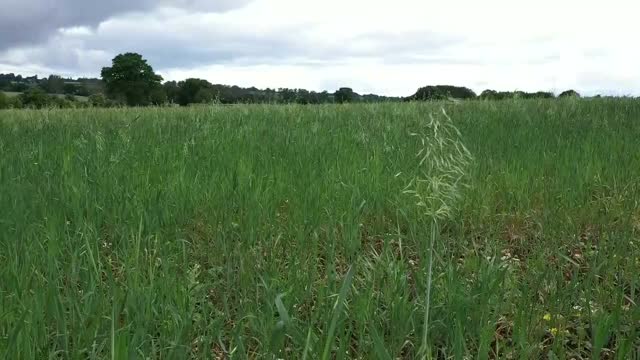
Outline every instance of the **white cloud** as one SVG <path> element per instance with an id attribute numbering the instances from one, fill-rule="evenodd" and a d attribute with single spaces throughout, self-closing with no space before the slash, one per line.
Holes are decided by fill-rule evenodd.
<path id="1" fill-rule="evenodd" d="M 562 90 L 570 87 L 586 93 L 605 92 L 623 94 L 640 94 L 640 48 L 632 46 L 640 33 L 634 24 L 637 7 L 632 0 L 611 0 L 606 3 L 584 0 L 542 0 L 531 2 L 499 0 L 467 1 L 398 0 L 394 1 L 359 0 L 339 1 L 256 0 L 236 9 L 214 1 L 215 8 L 205 8 L 206 1 L 168 0 L 153 11 L 130 12 L 104 19 L 94 28 L 71 23 L 55 32 L 49 41 L 35 45 L 16 47 L 0 53 L 0 71 L 24 68 L 73 75 L 98 75 L 101 67 L 109 64 L 110 58 L 122 51 L 139 51 L 168 79 L 205 78 L 211 82 L 263 87 L 302 87 L 317 90 L 333 90 L 339 86 L 352 86 L 356 91 L 409 96 L 417 87 L 429 84 L 447 84 L 466 85 L 477 91 L 487 88 L 506 90 Z"/>

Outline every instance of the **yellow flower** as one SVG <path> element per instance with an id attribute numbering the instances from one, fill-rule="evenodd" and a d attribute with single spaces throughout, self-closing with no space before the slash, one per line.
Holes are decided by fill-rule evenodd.
<path id="1" fill-rule="evenodd" d="M 550 313 L 547 313 L 543 316 L 543 320 L 547 321 L 551 321 L 551 315 Z"/>
<path id="2" fill-rule="evenodd" d="M 554 327 L 555 328 L 551 328 L 550 331 L 550 332 L 554 337 L 557 336 L 558 332 L 558 329 Z"/>

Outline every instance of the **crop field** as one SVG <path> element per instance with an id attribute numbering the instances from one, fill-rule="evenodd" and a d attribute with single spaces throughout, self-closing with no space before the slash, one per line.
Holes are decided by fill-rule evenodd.
<path id="1" fill-rule="evenodd" d="M 509 359 L 631 359 L 640 354 L 640 101 L 631 99 L 524 100 L 300 106 L 251 105 L 156 108 L 0 111 L 0 357 L 4 359 Z"/>

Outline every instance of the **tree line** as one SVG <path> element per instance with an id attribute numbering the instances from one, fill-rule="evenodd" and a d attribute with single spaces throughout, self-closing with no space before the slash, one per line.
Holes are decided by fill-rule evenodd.
<path id="1" fill-rule="evenodd" d="M 40 79 L 36 76 L 28 77 L 11 74 L 0 74 L 0 108 L 87 107 L 138 106 L 161 106 L 166 105 L 185 106 L 193 104 L 239 104 L 243 103 L 308 104 L 367 102 L 425 101 L 455 99 L 462 100 L 476 99 L 487 100 L 522 99 L 544 99 L 556 97 L 554 93 L 541 91 L 532 93 L 517 91 L 510 92 L 486 90 L 479 94 L 466 87 L 446 85 L 425 86 L 417 90 L 415 94 L 407 97 L 390 97 L 371 94 L 358 94 L 348 87 L 342 87 L 333 92 L 324 91 L 320 92 L 289 88 L 269 89 L 246 88 L 219 84 L 213 84 L 206 80 L 193 78 L 182 81 L 166 81 L 154 71 L 151 65 L 139 53 L 126 53 L 115 56 L 110 67 L 102 68 L 101 79 L 91 78 L 65 78 L 55 75 Z M 573 90 L 566 90 L 557 97 L 580 97 L 579 93 Z"/>
<path id="2" fill-rule="evenodd" d="M 88 97 L 92 94 L 103 92 L 102 80 L 93 78 L 66 78 L 56 75 L 51 75 L 46 78 L 38 78 L 38 76 L 25 77 L 11 73 L 5 74 L 0 74 L 0 91 L 9 92 L 16 92 L 21 93 L 26 91 L 35 87 L 39 88 L 47 93 Z"/>

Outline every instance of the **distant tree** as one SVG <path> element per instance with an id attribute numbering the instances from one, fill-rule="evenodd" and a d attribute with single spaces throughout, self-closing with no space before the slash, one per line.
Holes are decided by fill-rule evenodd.
<path id="1" fill-rule="evenodd" d="M 71 102 L 75 102 L 76 101 L 76 97 L 74 95 L 70 94 L 66 94 L 64 98 L 66 100 Z"/>
<path id="2" fill-rule="evenodd" d="M 74 80 L 80 88 L 76 95 L 81 96 L 88 96 L 94 94 L 106 94 L 106 88 L 104 83 L 101 79 L 93 78 L 79 78 Z"/>
<path id="3" fill-rule="evenodd" d="M 498 100 L 501 98 L 500 94 L 496 91 L 495 90 L 487 89 L 488 90 L 484 90 L 479 96 L 480 99 L 485 100 Z"/>
<path id="4" fill-rule="evenodd" d="M 211 90 L 211 92 L 207 91 L 203 91 L 197 98 L 202 101 L 204 98 L 205 102 L 207 96 L 211 96 L 221 103 L 226 104 L 230 104 L 237 103 L 242 101 L 241 95 L 241 89 L 235 86 L 230 86 L 218 84 L 213 85 L 204 80 L 203 85 L 206 89 Z"/>
<path id="5" fill-rule="evenodd" d="M 327 91 L 323 91 L 323 92 L 317 94 L 319 101 L 317 102 L 322 103 L 330 103 L 335 102 L 335 100 L 333 96 L 333 94 L 331 94 Z"/>
<path id="6" fill-rule="evenodd" d="M 579 93 L 577 91 L 573 90 L 567 90 L 563 92 L 557 97 L 562 98 L 570 97 L 575 98 L 579 98 L 581 97 Z"/>
<path id="7" fill-rule="evenodd" d="M 520 91 L 518 90 L 513 92 L 513 96 L 511 96 L 515 99 L 526 99 L 530 97 L 529 94 L 523 91 Z"/>
<path id="8" fill-rule="evenodd" d="M 322 97 L 321 99 L 322 94 L 314 91 L 310 91 L 308 95 L 308 103 L 311 104 L 320 104 L 322 101 Z"/>
<path id="9" fill-rule="evenodd" d="M 20 95 L 20 100 L 24 107 L 37 108 L 43 108 L 48 106 L 52 104 L 52 101 L 45 91 L 38 87 L 34 87 Z"/>
<path id="10" fill-rule="evenodd" d="M 516 92 L 510 91 L 501 91 L 499 92 L 498 93 L 498 99 L 500 100 L 509 99 L 513 99 L 517 97 Z"/>
<path id="11" fill-rule="evenodd" d="M 191 78 L 184 81 L 178 82 L 179 91 L 177 97 L 177 101 L 179 105 L 185 106 L 194 103 L 198 102 L 196 98 L 201 89 L 211 89 L 212 85 L 208 81 L 200 79 Z M 201 94 L 199 100 L 203 100 L 202 96 Z"/>
<path id="12" fill-rule="evenodd" d="M 351 88 L 345 87 L 343 87 L 339 89 L 334 93 L 334 98 L 336 103 L 347 103 L 356 101 L 358 96 Z"/>
<path id="13" fill-rule="evenodd" d="M 167 95 L 164 88 L 162 86 L 158 86 L 153 88 L 150 92 L 149 96 L 151 104 L 156 105 L 156 106 L 163 105 L 167 103 Z"/>
<path id="14" fill-rule="evenodd" d="M 14 92 L 23 92 L 29 89 L 29 86 L 26 84 L 21 82 L 18 82 L 11 84 L 9 88 L 9 91 Z"/>
<path id="15" fill-rule="evenodd" d="M 422 101 L 431 100 L 443 100 L 451 98 L 460 99 L 472 99 L 476 97 L 476 95 L 472 90 L 465 87 L 461 87 L 448 85 L 438 85 L 434 86 L 426 86 L 418 89 L 416 93 L 409 99 Z"/>
<path id="16" fill-rule="evenodd" d="M 279 98 L 281 103 L 283 103 L 287 104 L 296 102 L 297 94 L 296 95 L 296 90 L 287 88 L 279 88 L 278 91 Z"/>
<path id="17" fill-rule="evenodd" d="M 212 89 L 207 87 L 203 87 L 199 89 L 194 98 L 193 103 L 204 104 L 211 103 L 216 99 L 216 95 Z"/>
<path id="18" fill-rule="evenodd" d="M 92 94 L 89 88 L 86 84 L 80 84 L 77 89 L 76 94 L 76 95 L 80 96 L 84 96 L 87 97 Z M 103 90 L 102 87 L 95 87 L 93 88 L 94 92 L 93 93 L 102 93 Z M 99 91 L 94 91 L 97 90 Z"/>
<path id="19" fill-rule="evenodd" d="M 98 107 L 105 107 L 107 104 L 107 100 L 105 96 L 103 94 L 97 93 L 98 94 L 93 94 L 88 97 L 88 101 L 91 106 Z"/>
<path id="20" fill-rule="evenodd" d="M 0 110 L 9 108 L 10 105 L 8 97 L 4 92 L 0 91 Z"/>
<path id="21" fill-rule="evenodd" d="M 101 74 L 103 80 L 109 97 L 119 100 L 124 100 L 128 106 L 138 106 L 147 105 L 151 102 L 150 95 L 152 91 L 161 85 L 162 77 L 156 74 L 153 69 L 141 55 L 134 53 L 119 54 L 113 59 L 111 67 L 106 67 L 102 69 Z"/>
<path id="22" fill-rule="evenodd" d="M 238 103 L 242 102 L 245 94 L 245 90 L 237 86 L 227 86 L 213 85 L 217 90 L 217 94 L 220 98 L 221 102 L 229 104 L 230 103 Z"/>
<path id="23" fill-rule="evenodd" d="M 20 96 L 16 96 L 14 97 L 10 97 L 9 100 L 9 108 L 17 109 L 21 109 L 24 107 Z"/>
<path id="24" fill-rule="evenodd" d="M 180 87 L 179 87 L 177 82 L 175 81 L 168 81 L 163 84 L 163 86 L 167 99 L 168 102 L 173 103 L 178 103 L 178 99 L 180 91 Z"/>
<path id="25" fill-rule="evenodd" d="M 77 92 L 79 88 L 79 86 L 75 84 L 64 84 L 62 92 L 65 94 L 76 95 Z"/>
<path id="26" fill-rule="evenodd" d="M 89 97 L 90 93 L 86 85 L 83 84 L 65 83 L 62 90 L 62 93 L 65 94 L 80 96 Z"/>
<path id="27" fill-rule="evenodd" d="M 58 108 L 71 108 L 75 107 L 75 100 L 69 100 L 69 99 L 65 97 L 55 96 L 50 96 L 49 99 L 49 106 L 55 107 Z"/>
<path id="28" fill-rule="evenodd" d="M 446 92 L 450 98 L 465 100 L 470 99 L 474 99 L 477 97 L 476 93 L 472 90 L 466 87 L 450 86 L 441 86 L 442 90 Z"/>
<path id="29" fill-rule="evenodd" d="M 448 98 L 448 95 L 446 93 L 436 86 L 426 86 L 418 89 L 415 94 L 411 98 L 411 100 L 425 101 L 432 100 L 443 100 Z"/>
<path id="30" fill-rule="evenodd" d="M 308 90 L 302 89 L 298 89 L 296 92 L 296 103 L 301 104 L 309 104 L 311 101 L 311 94 Z"/>
<path id="31" fill-rule="evenodd" d="M 551 92 L 538 91 L 538 92 L 533 93 L 531 97 L 533 98 L 540 99 L 551 99 L 555 98 L 555 95 Z"/>
<path id="32" fill-rule="evenodd" d="M 369 103 L 388 102 L 397 102 L 402 100 L 401 98 L 395 97 L 384 96 L 373 94 L 371 94 L 361 95 L 362 101 Z"/>
<path id="33" fill-rule="evenodd" d="M 42 80 L 40 87 L 41 86 L 45 92 L 52 94 L 59 94 L 63 93 L 65 84 L 63 78 L 57 75 L 51 75 L 47 78 Z"/>

